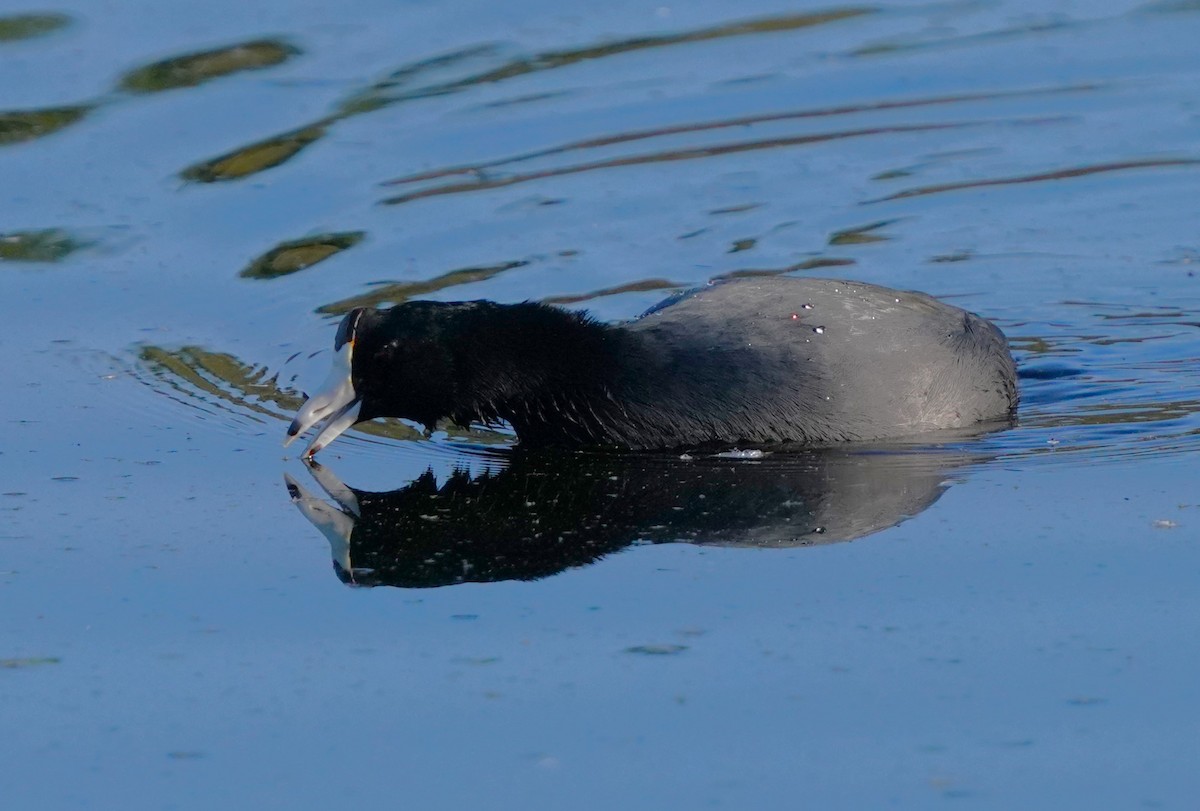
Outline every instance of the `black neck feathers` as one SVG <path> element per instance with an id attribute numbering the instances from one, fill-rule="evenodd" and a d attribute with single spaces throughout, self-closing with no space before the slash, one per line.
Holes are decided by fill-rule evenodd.
<path id="1" fill-rule="evenodd" d="M 450 303 L 416 302 L 364 316 L 359 325 L 360 344 L 355 351 L 355 376 L 363 390 L 365 416 L 402 416 L 431 427 L 446 416 L 461 424 L 509 421 L 525 445 L 581 444 L 615 444 L 619 436 L 611 428 L 620 411 L 616 391 L 626 385 L 631 368 L 640 358 L 639 340 L 622 329 L 598 323 L 583 315 L 535 303 L 504 305 L 485 302 Z"/>

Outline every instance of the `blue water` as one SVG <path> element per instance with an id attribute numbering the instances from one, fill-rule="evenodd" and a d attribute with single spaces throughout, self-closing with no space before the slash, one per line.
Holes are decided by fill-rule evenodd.
<path id="1" fill-rule="evenodd" d="M 384 803 L 424 808 L 922 808 L 956 800 L 987 808 L 1191 807 L 1197 794 L 1200 528 L 1200 287 L 1196 211 L 1200 4 L 1184 1 L 815 4 L 509 3 L 64 3 L 33 9 L 0 0 L 0 606 L 0 781 L 7 808 L 322 808 Z M 423 507 L 380 517 L 422 474 L 524 484 L 506 434 L 448 427 L 427 440 L 398 422 L 351 432 L 321 454 L 328 490 L 280 442 L 297 402 L 324 378 L 339 313 L 356 304 L 436 299 L 550 300 L 613 320 L 633 318 L 667 295 L 719 278 L 764 271 L 843 277 L 930 292 L 993 319 L 1008 333 L 1023 373 L 1020 424 L 982 438 L 767 459 L 653 459 L 574 481 L 595 459 L 559 458 L 531 471 L 567 509 L 484 500 L 420 525 Z M 577 527 L 565 553 L 530 540 L 537 520 Z M 290 499 L 285 472 L 333 519 L 324 533 Z M 337 504 L 334 481 L 363 493 L 359 513 Z M 488 543 L 512 537 L 523 553 L 500 556 Z"/>

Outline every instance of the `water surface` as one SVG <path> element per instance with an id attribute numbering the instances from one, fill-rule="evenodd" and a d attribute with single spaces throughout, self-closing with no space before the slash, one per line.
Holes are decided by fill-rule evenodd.
<path id="1" fill-rule="evenodd" d="M 384 801 L 424 808 L 921 807 L 962 800 L 980 807 L 1190 807 L 1196 794 L 1200 431 L 1200 247 L 1195 234 L 1200 6 L 1179 0 L 828 4 L 516 3 L 220 3 L 0 6 L 0 339 L 7 384 L 0 392 L 0 600 L 6 620 L 0 632 L 0 773 L 10 805 L 43 808 L 325 807 Z M 981 437 L 760 458 L 522 458 L 508 433 L 450 426 L 428 439 L 401 422 L 369 424 L 337 441 L 310 472 L 278 444 L 302 393 L 323 379 L 339 314 L 353 307 L 425 299 L 543 300 L 627 320 L 674 291 L 717 278 L 781 273 L 834 276 L 926 291 L 994 319 L 1008 333 L 1023 374 L 1019 425 Z"/>

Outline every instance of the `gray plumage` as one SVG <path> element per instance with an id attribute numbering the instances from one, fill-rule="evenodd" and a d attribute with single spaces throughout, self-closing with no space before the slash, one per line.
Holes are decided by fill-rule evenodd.
<path id="1" fill-rule="evenodd" d="M 722 282 L 674 298 L 631 323 L 602 325 L 584 315 L 538 304 L 408 302 L 385 311 L 359 309 L 346 316 L 338 339 L 353 345 L 353 395 L 361 404 L 358 419 L 393 415 L 416 420 L 431 428 L 447 415 L 459 423 L 508 421 L 525 445 L 591 445 L 641 449 L 710 445 L 794 443 L 815 444 L 894 438 L 1011 419 L 1017 403 L 1016 370 L 1002 332 L 980 317 L 920 293 L 902 292 L 853 281 L 776 277 Z"/>

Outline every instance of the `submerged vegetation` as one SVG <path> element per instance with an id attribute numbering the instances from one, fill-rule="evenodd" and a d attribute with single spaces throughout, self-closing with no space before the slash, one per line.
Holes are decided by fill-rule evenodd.
<path id="1" fill-rule="evenodd" d="M 239 274 L 242 278 L 269 279 L 285 276 L 307 268 L 356 245 L 365 238 L 365 231 L 329 233 L 283 242 L 255 260 Z"/>
<path id="2" fill-rule="evenodd" d="M 187 54 L 153 63 L 129 72 L 120 80 L 119 87 L 123 90 L 138 93 L 149 93 L 199 85 L 211 80 L 247 70 L 257 70 L 277 65 L 299 54 L 300 50 L 294 46 L 278 40 L 265 39 L 240 43 L 220 48 Z"/>
<path id="3" fill-rule="evenodd" d="M 79 250 L 91 246 L 92 242 L 79 239 L 63 229 L 52 228 L 39 230 L 0 233 L 0 261 L 43 263 L 56 262 Z"/>
<path id="4" fill-rule="evenodd" d="M 37 139 L 49 135 L 78 122 L 92 109 L 88 105 L 78 105 L 19 111 L 0 111 L 0 145 L 4 145 Z"/>
<path id="5" fill-rule="evenodd" d="M 70 24 L 71 18 L 65 14 L 57 13 L 30 13 L 13 15 L 0 16 L 0 43 L 27 39 L 42 36 L 63 28 Z"/>

